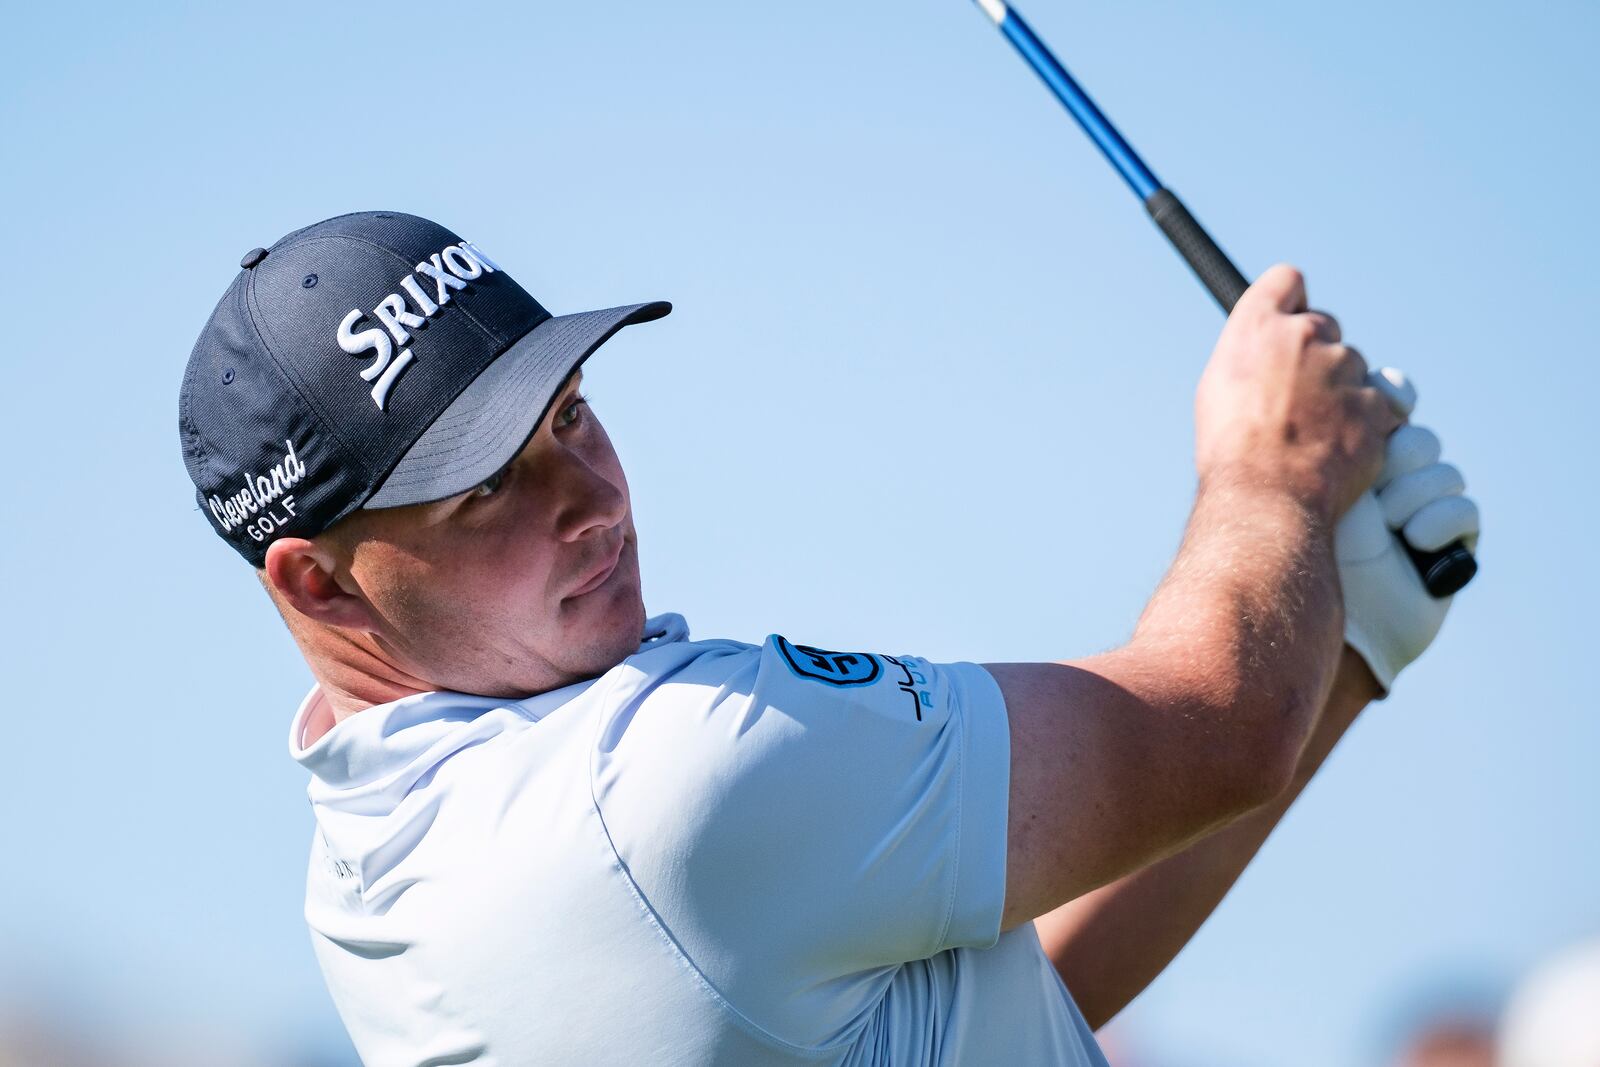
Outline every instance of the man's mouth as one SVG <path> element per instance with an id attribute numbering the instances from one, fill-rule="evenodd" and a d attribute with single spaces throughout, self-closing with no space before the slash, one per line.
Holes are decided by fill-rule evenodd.
<path id="1" fill-rule="evenodd" d="M 589 568 L 578 576 L 579 585 L 566 595 L 565 600 L 581 596 L 596 590 L 608 580 L 618 567 L 625 544 L 625 539 L 619 538 L 614 549 L 598 560 Z"/>

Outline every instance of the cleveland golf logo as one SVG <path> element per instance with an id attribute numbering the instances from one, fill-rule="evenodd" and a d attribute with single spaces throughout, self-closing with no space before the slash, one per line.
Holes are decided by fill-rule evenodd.
<path id="1" fill-rule="evenodd" d="M 413 353 L 405 347 L 411 340 L 410 330 L 419 328 L 449 304 L 452 291 L 466 288 L 467 283 L 499 268 L 470 242 L 463 241 L 429 257 L 398 283 L 399 292 L 389 293 L 369 313 L 353 308 L 340 323 L 336 338 L 342 350 L 353 355 L 374 354 L 372 363 L 359 372 L 362 379 L 373 383 L 371 398 L 380 410 L 384 409 L 389 394 L 400 375 L 413 360 Z M 355 325 L 369 315 L 381 324 L 356 333 Z M 412 311 L 405 298 L 409 296 L 417 311 Z"/>
<path id="2" fill-rule="evenodd" d="M 250 537 L 259 543 L 288 523 L 296 513 L 295 498 L 288 492 L 306 476 L 306 464 L 297 456 L 292 440 L 285 439 L 286 452 L 279 461 L 262 474 L 244 473 L 243 488 L 225 498 L 212 495 L 208 502 L 211 513 L 224 532 L 232 532 L 236 527 L 245 526 Z"/>

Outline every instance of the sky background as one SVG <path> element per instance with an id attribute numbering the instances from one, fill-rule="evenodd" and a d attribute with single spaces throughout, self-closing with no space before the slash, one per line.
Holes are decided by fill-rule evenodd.
<path id="1" fill-rule="evenodd" d="M 339 1064 L 351 1062 L 300 916 L 311 815 L 285 734 L 310 676 L 252 576 L 197 512 L 177 446 L 175 395 L 191 344 L 246 250 L 351 209 L 396 209 L 433 217 L 479 244 L 555 313 L 668 298 L 672 316 L 620 332 L 588 366 L 589 391 L 631 478 L 648 609 L 684 613 L 696 634 L 986 661 L 1082 656 L 1122 642 L 1173 554 L 1192 497 L 1192 391 L 1222 322 L 1215 306 L 1066 114 L 972 3 L 660 4 L 591 1 L 581 4 L 18 5 L 0 42 L 5 396 L 0 636 L 9 690 L 0 928 L 0 1009 L 128 1038 L 175 1031 Z M 1209 925 L 1112 1028 L 1153 1067 L 1330 1067 L 1379 1062 L 1407 1019 L 1434 1002 L 1492 1003 L 1525 968 L 1559 945 L 1600 933 L 1600 729 L 1591 688 L 1595 643 L 1593 447 L 1599 226 L 1586 198 L 1597 163 L 1600 5 L 1064 3 L 1036 0 L 1021 10 L 1127 136 L 1250 276 L 1287 259 L 1372 364 L 1403 367 L 1484 515 L 1480 577 L 1458 599 L 1436 646 L 1362 717 Z"/>

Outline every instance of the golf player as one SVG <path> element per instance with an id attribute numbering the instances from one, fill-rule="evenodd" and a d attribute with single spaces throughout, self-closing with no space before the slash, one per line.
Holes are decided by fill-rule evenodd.
<path id="1" fill-rule="evenodd" d="M 1197 491 L 1180 551 L 1127 642 L 1113 651 L 1063 663 L 936 663 L 898 650 L 828 651 L 793 633 L 747 642 L 692 638 L 683 616 L 646 613 L 628 485 L 604 427 L 581 393 L 581 365 L 615 330 L 667 314 L 664 301 L 554 316 L 511 279 L 519 252 L 471 242 L 428 220 L 389 211 L 328 219 L 249 253 L 194 346 L 180 392 L 180 439 L 202 514 L 256 570 L 316 679 L 290 725 L 289 751 L 308 771 L 315 820 L 305 902 L 315 952 L 338 1010 L 366 1064 L 1104 1065 L 1092 1033 L 1141 991 L 1195 933 L 1350 723 L 1434 639 L 1449 603 L 1427 596 L 1395 533 L 1426 549 L 1477 536 L 1478 514 L 1433 434 L 1407 422 L 1415 394 L 1399 372 L 1370 373 L 1331 317 L 1308 309 L 1301 275 L 1284 265 L 1265 272 L 1230 315 L 1195 395 Z M 971 503 L 1004 523 L 1029 513 L 1028 501 L 985 499 L 976 485 Z M 1004 535 L 1032 546 L 1040 567 L 1062 567 L 1045 529 Z M 704 501 L 708 529 L 722 522 L 731 502 Z"/>

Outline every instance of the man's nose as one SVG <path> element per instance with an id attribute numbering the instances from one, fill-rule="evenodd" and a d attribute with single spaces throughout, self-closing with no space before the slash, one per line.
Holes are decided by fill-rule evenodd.
<path id="1" fill-rule="evenodd" d="M 560 509 L 556 517 L 556 533 L 560 540 L 575 541 L 596 530 L 603 531 L 619 524 L 626 517 L 627 501 L 624 491 L 576 452 L 568 452 L 562 465 L 562 475 L 558 488 Z"/>

